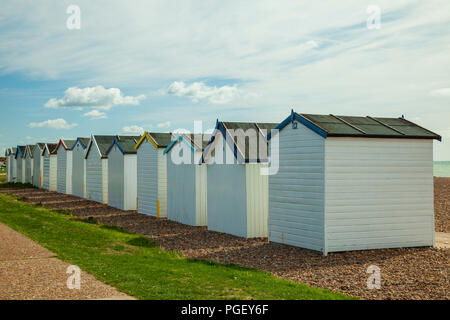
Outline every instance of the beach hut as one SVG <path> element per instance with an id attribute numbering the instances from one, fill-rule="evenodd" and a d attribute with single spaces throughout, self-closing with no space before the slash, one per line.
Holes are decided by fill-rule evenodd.
<path id="1" fill-rule="evenodd" d="M 440 136 L 403 118 L 386 118 L 301 114 L 293 111 L 278 127 L 279 163 L 278 173 L 269 177 L 269 241 L 316 250 L 324 253 L 340 251 L 403 247 L 433 246 L 434 242 L 433 175 L 433 139 L 441 140 Z M 276 139 L 269 137 L 272 144 Z"/>
<path id="2" fill-rule="evenodd" d="M 32 183 L 35 187 L 40 188 L 42 188 L 43 170 L 43 157 L 42 155 L 45 144 L 46 143 L 39 143 L 35 144 L 32 151 L 33 157 L 33 174 Z"/>
<path id="3" fill-rule="evenodd" d="M 17 169 L 17 182 L 20 183 L 25 183 L 26 178 L 25 180 L 26 162 L 24 156 L 26 150 L 26 146 L 17 146 L 15 157 Z"/>
<path id="4" fill-rule="evenodd" d="M 78 197 L 82 198 L 86 198 L 86 187 L 85 162 L 85 157 L 86 149 L 89 143 L 90 138 L 86 138 L 78 137 L 71 149 L 72 155 L 72 194 Z"/>
<path id="5" fill-rule="evenodd" d="M 85 153 L 86 167 L 86 199 L 95 201 L 106 204 L 108 203 L 108 161 L 106 152 L 113 140 L 116 136 L 92 135 Z"/>
<path id="6" fill-rule="evenodd" d="M 57 160 L 57 187 L 56 192 L 66 194 L 71 194 L 72 190 L 72 153 L 71 149 L 75 142 L 75 140 L 60 139 L 56 148 Z"/>
<path id="7" fill-rule="evenodd" d="M 265 139 L 269 130 L 274 128 L 278 124 L 268 123 L 222 122 L 218 121 L 210 141 L 204 151 L 202 161 L 208 164 L 207 184 L 208 188 L 207 195 L 208 229 L 211 230 L 248 238 L 261 237 L 267 237 L 268 205 L 268 176 L 261 173 L 267 165 L 267 143 Z"/>
<path id="8" fill-rule="evenodd" d="M 144 214 L 160 218 L 167 218 L 167 162 L 163 153 L 165 148 L 170 144 L 171 138 L 171 133 L 156 133 L 145 132 L 135 147 L 137 154 L 137 192 L 138 212 Z"/>
<path id="9" fill-rule="evenodd" d="M 15 158 L 15 153 L 16 155 L 17 148 L 11 148 L 11 156 L 10 154 L 12 176 L 11 178 L 11 182 L 16 183 L 17 181 L 17 162 Z"/>
<path id="10" fill-rule="evenodd" d="M 210 138 L 210 135 L 196 134 L 181 134 L 176 136 L 164 151 L 166 155 L 167 165 L 167 215 L 168 219 L 192 226 L 207 226 L 207 165 L 201 162 L 202 153 L 206 145 Z"/>
<path id="11" fill-rule="evenodd" d="M 42 154 L 43 158 L 43 177 L 42 188 L 51 191 L 56 191 L 57 181 L 57 158 L 56 149 L 59 144 L 53 144 L 45 143 Z"/>
<path id="12" fill-rule="evenodd" d="M 33 153 L 34 145 L 27 145 L 25 149 L 25 153 L 24 158 L 26 163 L 25 168 L 25 183 L 27 183 L 32 184 L 33 180 L 33 163 L 34 165 L 33 158 Z"/>
<path id="13" fill-rule="evenodd" d="M 11 162 L 11 173 L 12 171 L 11 177 L 11 181 L 12 183 L 16 183 L 17 181 L 17 162 L 15 156 L 17 149 L 18 148 L 11 148 L 10 160 Z"/>
<path id="14" fill-rule="evenodd" d="M 6 168 L 6 176 L 8 184 L 10 181 L 11 183 L 11 162 L 10 157 L 12 150 L 11 152 L 11 148 L 6 148 L 5 150 Z"/>
<path id="15" fill-rule="evenodd" d="M 106 153 L 108 157 L 108 205 L 123 210 L 136 210 L 137 198 L 137 158 L 136 151 L 134 148 L 141 136 L 119 136 L 114 138 Z"/>

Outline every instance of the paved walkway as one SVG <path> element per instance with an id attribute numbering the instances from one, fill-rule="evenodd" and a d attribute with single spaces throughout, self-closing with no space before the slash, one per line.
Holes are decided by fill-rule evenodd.
<path id="1" fill-rule="evenodd" d="M 438 232 L 436 232 L 435 235 L 435 246 L 439 248 L 450 248 L 450 233 Z"/>
<path id="2" fill-rule="evenodd" d="M 36 299 L 74 299 L 78 300 L 95 299 L 135 299 L 97 280 L 91 275 L 82 271 L 81 274 L 81 284 L 80 289 L 67 289 L 67 280 L 70 275 L 66 273 L 67 269 L 70 264 L 57 259 L 54 254 L 23 235 L 0 223 L 0 300 L 13 299 L 23 300 Z"/>

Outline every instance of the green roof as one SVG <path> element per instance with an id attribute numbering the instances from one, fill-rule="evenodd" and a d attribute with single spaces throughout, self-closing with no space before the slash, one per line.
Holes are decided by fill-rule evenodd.
<path id="1" fill-rule="evenodd" d="M 403 118 L 395 118 L 351 116 L 321 115 L 313 114 L 301 114 L 297 113 L 297 115 L 307 120 L 314 125 L 326 132 L 326 136 L 346 137 L 344 136 L 355 137 L 368 137 L 391 138 L 417 138 L 440 139 L 440 136 L 426 129 Z"/>
<path id="2" fill-rule="evenodd" d="M 109 136 L 97 135 L 93 135 L 94 138 L 100 151 L 101 155 L 103 158 L 107 156 L 106 153 L 107 150 L 113 141 L 114 138 L 118 136 Z"/>
<path id="3" fill-rule="evenodd" d="M 233 136 L 234 144 L 244 158 L 244 162 L 262 161 L 267 160 L 267 146 L 266 137 L 270 130 L 275 128 L 279 124 L 273 123 L 263 123 L 241 122 L 219 122 L 230 134 L 233 130 Z M 250 142 L 250 136 L 244 134 L 249 128 L 257 132 L 255 141 Z M 265 150 L 259 150 L 262 145 Z"/>
<path id="4" fill-rule="evenodd" d="M 118 136 L 117 139 L 117 141 L 120 146 L 125 154 L 136 154 L 135 146 L 139 140 L 140 138 L 140 136 Z"/>
<path id="5" fill-rule="evenodd" d="M 153 139 L 158 146 L 158 147 L 162 148 L 161 147 L 165 148 L 166 147 L 170 144 L 172 137 L 171 133 L 161 133 L 149 132 L 149 134 Z"/>

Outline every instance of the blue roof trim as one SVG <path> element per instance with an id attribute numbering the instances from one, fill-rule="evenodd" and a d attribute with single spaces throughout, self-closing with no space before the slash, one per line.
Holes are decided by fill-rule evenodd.
<path id="1" fill-rule="evenodd" d="M 327 132 L 317 126 L 313 123 L 295 113 L 294 119 L 301 123 L 316 133 L 324 138 L 327 138 Z"/>
<path id="2" fill-rule="evenodd" d="M 115 136 L 113 139 L 113 141 L 109 147 L 108 148 L 105 154 L 108 155 L 110 151 L 114 145 L 115 144 L 116 144 L 122 153 L 123 154 L 125 154 L 125 152 L 121 146 L 120 145 Z"/>
<path id="3" fill-rule="evenodd" d="M 222 134 L 229 146 L 233 151 L 233 154 L 236 160 L 240 163 L 245 163 L 245 160 L 238 150 L 233 138 L 230 136 L 221 122 L 219 122 L 219 126 L 218 129 Z M 229 140 L 228 138 L 229 136 Z"/>
<path id="4" fill-rule="evenodd" d="M 218 129 L 219 123 L 218 119 L 216 119 L 216 123 L 214 131 L 204 150 L 202 154 L 202 156 L 200 160 L 200 163 L 205 163 L 205 159 L 204 158 L 205 156 L 208 152 L 211 146 L 211 145 L 215 139 L 215 136 Z"/>
<path id="5" fill-rule="evenodd" d="M 290 123 L 294 121 L 294 120 L 299 122 L 319 135 L 324 138 L 327 138 L 327 132 L 317 126 L 313 123 L 306 119 L 300 116 L 292 109 L 290 115 L 277 126 L 274 130 L 276 130 L 280 131 L 286 126 Z M 266 140 L 269 141 L 272 135 L 272 130 L 267 136 Z"/>
<path id="6" fill-rule="evenodd" d="M 80 144 L 83 148 L 84 150 L 86 149 L 88 145 L 84 145 L 82 141 L 81 142 L 80 138 L 76 138 L 78 139 L 76 140 L 74 146 L 73 144 L 73 149 L 77 143 L 80 142 Z"/>
<path id="7" fill-rule="evenodd" d="M 17 152 L 19 154 L 20 158 L 24 158 L 22 156 L 22 154 L 19 146 L 17 146 Z M 17 158 L 17 153 L 16 155 Z"/>
<path id="8" fill-rule="evenodd" d="M 168 153 L 173 146 L 173 145 L 179 141 L 181 141 L 185 143 L 186 145 L 190 147 L 191 151 L 195 151 L 195 150 L 190 143 L 187 142 L 185 138 L 181 135 L 178 135 L 176 139 L 172 140 L 171 142 L 166 148 L 163 152 L 163 154 L 164 154 Z"/>

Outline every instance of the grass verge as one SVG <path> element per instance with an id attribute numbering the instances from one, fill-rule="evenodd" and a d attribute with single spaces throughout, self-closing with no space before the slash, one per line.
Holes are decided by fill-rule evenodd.
<path id="1" fill-rule="evenodd" d="M 27 236 L 53 252 L 61 259 L 77 266 L 93 275 L 98 279 L 117 288 L 121 291 L 141 299 L 351 299 L 346 295 L 316 288 L 277 278 L 266 272 L 229 265 L 224 265 L 207 261 L 188 259 L 175 252 L 164 251 L 143 236 L 126 232 L 116 228 L 80 221 L 71 216 L 64 215 L 47 208 L 30 206 L 9 195 L 0 195 L 0 221 Z"/>

